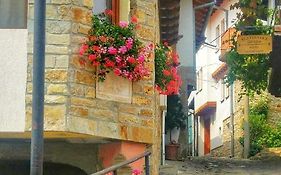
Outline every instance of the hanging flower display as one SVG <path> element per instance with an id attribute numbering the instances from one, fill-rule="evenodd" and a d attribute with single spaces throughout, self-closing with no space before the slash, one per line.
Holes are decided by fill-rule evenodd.
<path id="1" fill-rule="evenodd" d="M 120 21 L 119 25 L 112 24 L 111 19 L 112 12 L 109 10 L 107 10 L 103 13 L 98 15 L 94 15 L 92 19 L 92 26 L 89 32 L 87 40 L 80 48 L 80 55 L 84 57 L 82 57 L 82 63 L 88 63 L 92 65 L 98 67 L 98 71 L 97 75 L 99 81 L 104 81 L 106 77 L 107 73 L 113 71 L 115 75 L 123 77 L 128 79 L 132 81 L 136 81 L 141 79 L 145 76 L 149 75 L 149 71 L 145 64 L 145 60 L 150 54 L 154 46 L 151 44 L 144 46 L 140 40 L 135 37 L 134 31 L 137 26 L 137 18 L 132 16 L 130 24 L 124 21 Z"/>
<path id="2" fill-rule="evenodd" d="M 156 46 L 155 51 L 155 80 L 156 89 L 158 90 L 160 94 L 167 95 L 179 94 L 179 89 L 182 83 L 182 81 L 178 73 L 177 69 L 180 64 L 179 62 L 179 58 L 178 54 L 169 47 L 167 43 L 163 43 L 165 44 L 160 44 Z"/>

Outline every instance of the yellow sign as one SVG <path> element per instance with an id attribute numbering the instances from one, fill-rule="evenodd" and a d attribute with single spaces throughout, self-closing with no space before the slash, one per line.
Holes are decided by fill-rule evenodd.
<path id="1" fill-rule="evenodd" d="M 241 35 L 238 37 L 237 44 L 237 50 L 239 54 L 266 54 L 271 52 L 272 50 L 272 37 L 268 35 Z"/>

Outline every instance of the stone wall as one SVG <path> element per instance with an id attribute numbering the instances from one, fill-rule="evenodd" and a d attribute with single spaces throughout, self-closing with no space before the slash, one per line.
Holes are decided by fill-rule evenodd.
<path id="1" fill-rule="evenodd" d="M 268 121 L 271 126 L 276 126 L 281 124 L 281 98 L 278 98 L 269 94 L 268 93 L 269 101 L 269 106 Z"/>
<path id="2" fill-rule="evenodd" d="M 95 78 L 95 69 L 92 67 L 82 67 L 79 61 L 79 48 L 90 28 L 93 3 L 93 0 L 47 0 L 46 35 L 45 96 L 45 121 L 44 123 L 45 131 L 64 131 L 66 135 L 69 133 L 79 133 L 106 139 L 113 139 L 147 144 L 147 149 L 152 151 L 151 165 L 153 174 L 157 174 L 160 160 L 161 122 L 161 112 L 159 106 L 159 96 L 154 87 L 154 54 L 147 60 L 147 64 L 152 74 L 140 81 L 132 83 L 128 82 L 121 85 L 127 87 L 131 93 L 128 96 L 129 101 L 121 102 L 122 100 L 117 97 L 109 100 L 101 94 L 122 94 L 117 87 L 120 85 L 120 78 L 111 78 L 109 84 L 103 84 L 102 92 L 97 96 L 99 82 Z M 136 15 L 139 20 L 140 27 L 136 32 L 138 37 L 146 43 L 150 42 L 155 43 L 159 41 L 158 1 L 154 0 L 149 1 L 137 0 L 131 0 L 130 4 L 131 8 L 131 15 Z M 29 1 L 28 24 L 29 35 L 28 50 L 28 78 L 26 96 L 26 131 L 31 131 L 31 112 L 32 76 L 33 36 L 34 6 L 33 1 Z"/>
<path id="3" fill-rule="evenodd" d="M 244 98 L 240 98 L 241 88 L 240 82 L 236 82 L 234 85 L 234 136 L 234 157 L 242 158 L 243 156 L 243 147 L 240 143 L 239 140 L 243 135 L 243 128 L 242 130 L 243 125 L 243 121 L 244 117 L 243 118 L 244 112 Z M 215 149 L 211 150 L 211 154 L 212 156 L 225 157 L 229 157 L 231 154 L 231 128 L 230 117 L 223 121 L 222 137 L 223 141 L 223 145 Z"/>

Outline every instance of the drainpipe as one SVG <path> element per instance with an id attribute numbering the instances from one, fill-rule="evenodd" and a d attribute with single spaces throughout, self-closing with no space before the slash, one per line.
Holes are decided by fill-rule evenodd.
<path id="1" fill-rule="evenodd" d="M 44 112 L 44 83 L 45 61 L 45 26 L 46 4 L 46 0 L 35 0 L 34 3 L 34 42 L 33 46 L 34 50 L 33 65 L 33 82 L 32 105 L 32 126 L 31 149 L 30 172 L 30 175 L 43 175 L 43 148 L 44 140 L 43 136 Z"/>
<path id="2" fill-rule="evenodd" d="M 163 110 L 162 113 L 162 165 L 165 165 L 165 119 L 167 110 Z"/>

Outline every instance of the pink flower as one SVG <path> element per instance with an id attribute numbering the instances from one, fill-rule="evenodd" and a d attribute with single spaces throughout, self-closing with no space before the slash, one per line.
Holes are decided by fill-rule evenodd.
<path id="1" fill-rule="evenodd" d="M 163 74 L 166 76 L 170 76 L 172 74 L 167 70 L 163 70 Z"/>
<path id="2" fill-rule="evenodd" d="M 120 69 L 116 68 L 114 70 L 114 74 L 118 76 L 121 75 L 122 71 Z"/>
<path id="3" fill-rule="evenodd" d="M 105 63 L 106 68 L 107 67 L 111 67 L 111 68 L 115 66 L 113 65 L 115 65 L 113 61 L 107 59 Z"/>
<path id="4" fill-rule="evenodd" d="M 131 21 L 133 23 L 137 23 L 138 21 L 137 17 L 136 16 L 132 16 Z"/>
<path id="5" fill-rule="evenodd" d="M 132 175 L 139 175 L 143 172 L 142 171 L 138 169 L 134 169 L 132 172 Z"/>
<path id="6" fill-rule="evenodd" d="M 122 60 L 120 56 L 116 56 L 115 58 L 117 63 L 120 63 L 121 61 Z"/>
<path id="7" fill-rule="evenodd" d="M 92 45 L 92 50 L 95 51 L 99 51 L 100 49 L 100 47 L 95 45 L 93 47 Z"/>
<path id="8" fill-rule="evenodd" d="M 107 15 L 112 16 L 113 15 L 113 11 L 109 9 L 106 9 L 104 13 Z"/>
<path id="9" fill-rule="evenodd" d="M 90 56 L 88 57 L 90 61 L 92 61 L 96 60 L 97 56 L 93 54 L 90 54 L 92 55 L 88 55 Z"/>
<path id="10" fill-rule="evenodd" d="M 113 47 L 109 47 L 108 49 L 108 53 L 113 55 L 117 54 L 117 49 Z"/>
<path id="11" fill-rule="evenodd" d="M 144 55 L 140 54 L 142 55 L 139 55 L 138 60 L 140 63 L 144 62 L 145 58 Z"/>
<path id="12" fill-rule="evenodd" d="M 127 27 L 128 25 L 129 24 L 125 21 L 120 21 L 119 24 L 120 27 L 123 28 Z"/>
<path id="13" fill-rule="evenodd" d="M 119 52 L 123 54 L 124 54 L 128 51 L 127 50 L 126 46 L 122 46 L 119 48 Z"/>
<path id="14" fill-rule="evenodd" d="M 135 58 L 131 57 L 128 57 L 127 61 L 131 64 L 134 64 L 136 62 Z"/>
<path id="15" fill-rule="evenodd" d="M 89 47 L 88 45 L 84 44 L 80 47 L 79 54 L 82 55 L 83 55 Z"/>

